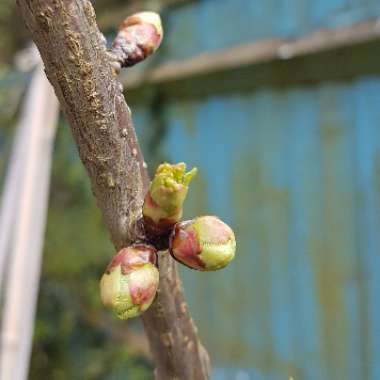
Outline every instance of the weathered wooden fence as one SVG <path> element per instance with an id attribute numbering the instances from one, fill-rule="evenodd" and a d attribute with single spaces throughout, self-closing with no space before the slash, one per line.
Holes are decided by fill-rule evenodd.
<path id="1" fill-rule="evenodd" d="M 134 116 L 147 154 L 156 159 L 183 160 L 200 168 L 200 175 L 193 188 L 187 208 L 188 217 L 206 212 L 218 214 L 233 225 L 237 233 L 238 251 L 234 265 L 219 273 L 209 274 L 182 272 L 192 312 L 213 358 L 216 379 L 244 379 L 375 380 L 380 378 L 380 48 L 380 4 L 375 1 L 295 1 L 206 0 L 191 2 L 166 13 L 166 40 L 159 59 L 143 71 L 137 69 L 126 77 L 127 96 L 133 101 Z"/>

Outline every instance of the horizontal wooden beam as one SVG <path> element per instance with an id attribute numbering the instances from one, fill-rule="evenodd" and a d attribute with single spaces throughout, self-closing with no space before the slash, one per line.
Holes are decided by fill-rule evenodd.
<path id="1" fill-rule="evenodd" d="M 232 48 L 210 53 L 206 53 L 184 61 L 169 62 L 144 72 L 138 70 L 134 73 L 129 72 L 122 81 L 127 91 L 129 100 L 134 100 L 158 90 L 165 97 L 178 97 L 199 96 L 223 92 L 246 91 L 261 86 L 287 86 L 319 82 L 323 80 L 340 80 L 368 74 L 380 74 L 380 20 L 373 20 L 338 29 L 322 29 L 310 35 L 293 40 L 272 39 L 249 43 Z"/>

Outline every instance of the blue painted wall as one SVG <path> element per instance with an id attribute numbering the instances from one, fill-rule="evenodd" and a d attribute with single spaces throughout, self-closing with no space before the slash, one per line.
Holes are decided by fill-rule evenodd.
<path id="1" fill-rule="evenodd" d="M 380 77 L 361 77 L 349 82 L 333 83 L 323 82 L 314 86 L 283 89 L 265 88 L 249 93 L 207 97 L 200 99 L 163 101 L 158 110 L 142 104 L 134 107 L 134 115 L 147 157 L 186 162 L 199 168 L 200 173 L 191 190 L 186 208 L 186 218 L 204 214 L 216 214 L 232 225 L 237 234 L 238 248 L 235 261 L 224 271 L 206 274 L 182 269 L 187 298 L 201 335 L 213 359 L 215 379 L 316 380 L 380 380 Z M 326 25 L 341 25 L 376 16 L 380 8 L 379 2 L 350 0 L 310 1 L 284 0 L 280 1 L 206 0 L 178 8 L 167 15 L 166 41 L 163 50 L 163 59 L 183 59 L 204 52 L 273 36 L 295 37 Z"/>
<path id="2" fill-rule="evenodd" d="M 313 31 L 322 27 L 330 27 L 346 25 L 380 16 L 380 4 L 378 0 L 260 0 L 197 0 L 166 14 L 165 25 L 166 34 L 163 46 L 165 60 L 188 58 L 196 54 L 228 47 L 232 47 L 238 44 L 268 38 L 294 38 Z"/>

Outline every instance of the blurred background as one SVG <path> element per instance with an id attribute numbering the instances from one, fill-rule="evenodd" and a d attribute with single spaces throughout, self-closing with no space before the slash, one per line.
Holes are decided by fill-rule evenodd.
<path id="1" fill-rule="evenodd" d="M 374 0 L 175 0 L 137 1 L 94 1 L 100 27 L 111 42 L 119 23 L 126 15 L 142 9 L 159 10 L 163 18 L 165 36 L 163 44 L 156 56 L 120 75 L 150 172 L 162 161 L 184 162 L 201 170 L 190 191 L 185 217 L 215 213 L 234 227 L 239 248 L 235 260 L 226 270 L 205 274 L 181 269 L 187 300 L 203 341 L 212 358 L 214 380 L 310 380 L 380 380 L 380 18 L 380 3 Z M 139 321 L 119 322 L 101 306 L 98 294 L 98 281 L 113 252 L 66 122 L 60 116 L 54 144 L 48 214 L 29 378 L 55 380 L 152 379 L 148 344 Z M 3 187 L 24 99 L 33 74 L 19 55 L 29 41 L 13 1 L 2 0 L 0 7 L 0 183 Z M 7 277 L 3 276 L 3 299 Z"/>

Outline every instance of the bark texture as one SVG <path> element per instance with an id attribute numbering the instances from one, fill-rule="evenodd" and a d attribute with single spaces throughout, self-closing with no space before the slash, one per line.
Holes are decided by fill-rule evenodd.
<path id="1" fill-rule="evenodd" d="M 17 0 L 23 18 L 41 54 L 45 67 L 46 75 L 53 86 L 70 125 L 83 163 L 91 180 L 92 189 L 102 213 L 113 243 L 117 250 L 133 242 L 147 240 L 140 221 L 142 205 L 149 181 L 132 122 L 131 113 L 125 101 L 118 81 L 113 77 L 102 36 L 97 27 L 95 13 L 89 0 Z M 154 374 L 159 380 L 180 379 L 192 380 L 209 378 L 209 361 L 207 353 L 200 342 L 185 301 L 181 284 L 175 263 L 167 253 L 162 253 L 160 263 L 160 284 L 157 298 L 149 310 L 143 314 L 143 321 L 150 345 L 156 369 Z"/>

